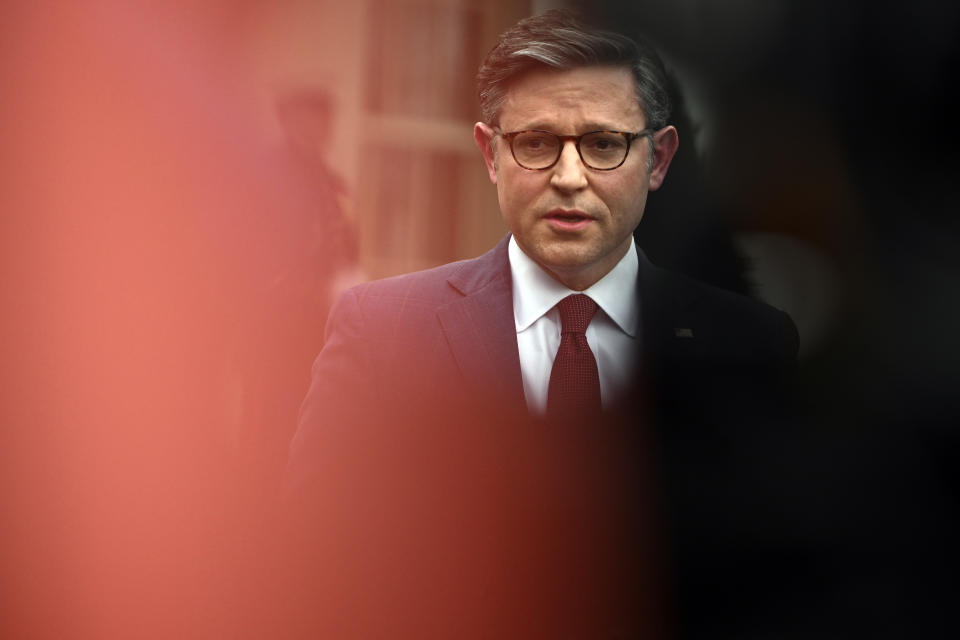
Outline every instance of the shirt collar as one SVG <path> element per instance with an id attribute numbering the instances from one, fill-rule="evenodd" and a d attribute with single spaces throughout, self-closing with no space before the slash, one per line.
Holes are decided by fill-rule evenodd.
<path id="1" fill-rule="evenodd" d="M 511 269 L 513 288 L 513 305 L 516 328 L 518 332 L 525 330 L 567 296 L 578 292 L 569 289 L 557 281 L 521 250 L 512 234 L 508 246 L 508 256 Z M 590 297 L 622 331 L 633 337 L 637 335 L 640 317 L 639 300 L 637 291 L 638 259 L 632 236 L 630 248 L 613 269 L 596 283 L 582 292 Z"/>

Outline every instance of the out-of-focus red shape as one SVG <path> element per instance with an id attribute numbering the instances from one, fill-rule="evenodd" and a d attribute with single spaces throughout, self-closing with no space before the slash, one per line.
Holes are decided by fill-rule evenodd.
<path id="1" fill-rule="evenodd" d="M 330 266 L 316 222 L 328 205 L 289 168 L 289 158 L 267 146 L 236 40 L 248 3 L 221 2 L 143 4 L 95 0 L 81 3 L 4 3 L 0 20 L 3 143 L 0 152 L 0 247 L 3 353 L 0 393 L 2 436 L 0 443 L 0 636 L 21 638 L 238 637 L 252 616 L 243 578 L 254 555 L 262 502 L 280 468 L 312 357 L 320 348 Z"/>

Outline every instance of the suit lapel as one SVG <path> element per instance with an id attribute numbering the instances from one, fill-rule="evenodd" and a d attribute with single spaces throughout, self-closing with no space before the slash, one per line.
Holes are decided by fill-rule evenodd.
<path id="1" fill-rule="evenodd" d="M 469 389 L 481 398 L 492 396 L 508 410 L 518 410 L 525 407 L 512 300 L 512 282 L 507 254 L 508 235 L 491 251 L 474 261 L 467 261 L 447 282 L 463 296 L 439 308 L 437 313 L 451 351 Z"/>

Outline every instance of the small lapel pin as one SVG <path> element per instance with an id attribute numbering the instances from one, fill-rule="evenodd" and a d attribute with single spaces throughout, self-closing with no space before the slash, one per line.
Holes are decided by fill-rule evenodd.
<path id="1" fill-rule="evenodd" d="M 688 328 L 674 328 L 675 337 L 680 338 L 693 338 L 693 333 L 692 329 Z"/>

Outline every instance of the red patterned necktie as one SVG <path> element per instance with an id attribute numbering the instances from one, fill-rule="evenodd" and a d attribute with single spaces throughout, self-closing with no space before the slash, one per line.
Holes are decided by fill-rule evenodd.
<path id="1" fill-rule="evenodd" d="M 597 309 L 596 303 L 586 295 L 578 294 L 566 297 L 557 304 L 562 324 L 560 345 L 552 368 L 548 392 L 547 415 L 554 418 L 567 418 L 573 416 L 590 416 L 600 412 L 601 404 L 599 377 L 596 361 L 586 339 L 585 331 Z"/>

